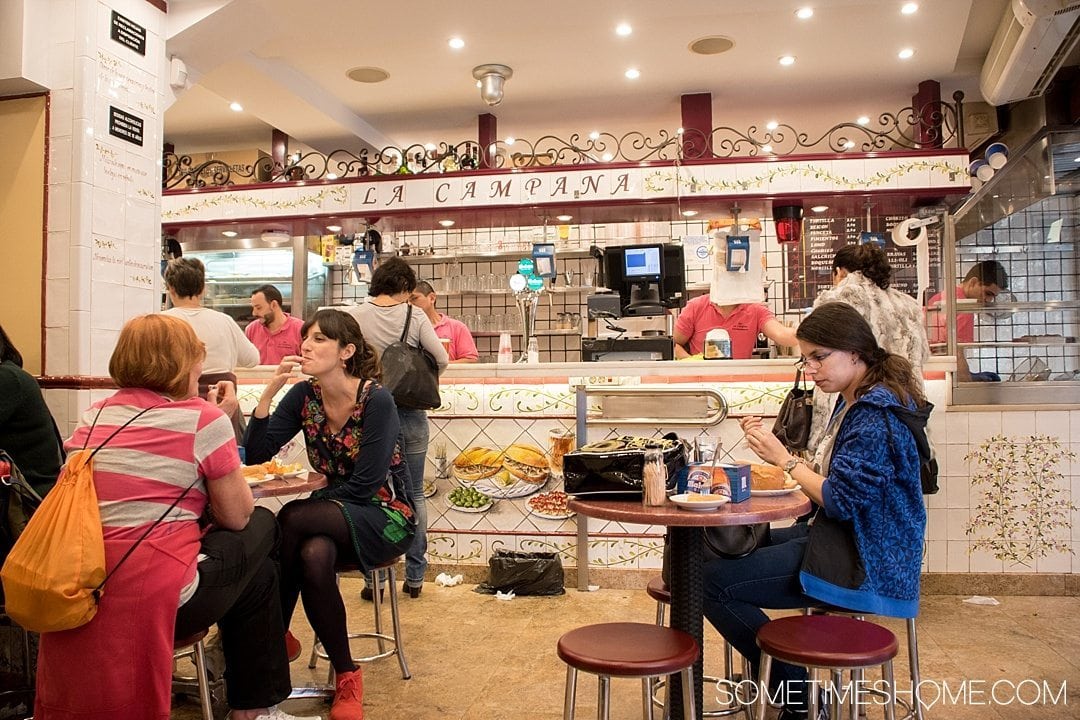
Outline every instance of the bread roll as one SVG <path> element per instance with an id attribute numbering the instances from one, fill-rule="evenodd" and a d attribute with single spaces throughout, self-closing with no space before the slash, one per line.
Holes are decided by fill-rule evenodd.
<path id="1" fill-rule="evenodd" d="M 765 464 L 751 463 L 751 490 L 778 490 L 785 488 L 785 475 L 782 469 L 773 465 Z"/>

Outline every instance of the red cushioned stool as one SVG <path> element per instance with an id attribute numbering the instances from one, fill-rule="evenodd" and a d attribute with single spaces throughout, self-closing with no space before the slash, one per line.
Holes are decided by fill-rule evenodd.
<path id="1" fill-rule="evenodd" d="M 584 626 L 566 633 L 558 640 L 557 654 L 568 666 L 565 691 L 564 720 L 573 720 L 576 695 L 577 674 L 579 670 L 599 675 L 599 720 L 608 720 L 610 711 L 610 677 L 642 678 L 643 683 L 643 710 L 645 719 L 652 720 L 651 678 L 680 673 L 683 687 L 684 717 L 694 718 L 694 699 L 693 666 L 699 654 L 699 647 L 692 637 L 679 630 L 642 623 L 604 623 Z"/>
<path id="2" fill-rule="evenodd" d="M 722 683 L 730 689 L 732 701 L 728 706 L 702 711 L 702 717 L 723 717 L 743 712 L 743 707 L 735 696 L 741 679 L 750 677 L 748 662 L 742 657 L 742 676 L 737 675 L 734 671 L 734 649 L 729 643 L 724 639 L 725 665 L 725 676 L 721 678 L 705 675 L 702 681 L 710 686 L 717 687 Z M 665 626 L 666 607 L 671 603 L 670 589 L 661 576 L 654 576 L 646 586 L 647 594 L 657 602 L 656 617 L 656 625 Z M 666 688 L 666 682 L 662 680 L 654 683 L 652 691 L 654 703 L 661 707 L 666 707 L 667 701 L 656 697 L 660 690 Z"/>
<path id="3" fill-rule="evenodd" d="M 897 638 L 890 630 L 873 623 L 842 616 L 822 615 L 799 615 L 770 621 L 760 628 L 757 635 L 757 643 L 762 652 L 759 677 L 766 685 L 773 659 L 805 667 L 812 672 L 818 669 L 829 670 L 836 688 L 840 686 L 844 670 L 852 672 L 853 688 L 865 669 L 881 666 L 883 679 L 888 688 L 885 704 L 886 719 L 895 720 L 893 669 L 892 661 L 898 650 Z M 832 718 L 841 718 L 841 702 L 846 698 L 853 710 L 858 693 L 845 692 L 840 695 L 834 693 Z M 758 720 L 765 720 L 768 693 L 761 692 L 758 699 Z M 817 693 L 810 692 L 810 717 L 816 717 Z"/>
<path id="4" fill-rule="evenodd" d="M 360 663 L 370 662 L 396 653 L 403 678 L 407 680 L 411 678 L 403 650 L 395 566 L 401 560 L 399 556 L 372 569 L 372 582 L 374 613 L 374 632 L 348 633 L 349 640 L 361 638 L 374 639 L 377 643 L 377 652 L 371 655 L 352 658 L 353 662 Z M 384 633 L 382 621 L 382 583 L 385 578 L 388 589 L 391 609 L 392 634 Z M 316 640 L 309 663 L 309 668 L 315 668 L 318 658 L 328 659 L 321 643 Z M 358 565 L 339 563 L 335 569 L 338 576 L 347 573 L 358 573 L 362 570 Z M 329 681 L 333 685 L 335 675 L 331 667 Z"/>

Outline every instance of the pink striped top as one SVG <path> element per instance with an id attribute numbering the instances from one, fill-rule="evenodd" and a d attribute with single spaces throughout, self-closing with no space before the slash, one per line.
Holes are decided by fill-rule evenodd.
<path id="1" fill-rule="evenodd" d="M 190 598 L 198 584 L 197 569 L 198 543 L 180 538 L 191 533 L 175 533 L 183 524 L 196 523 L 204 511 L 208 501 L 206 483 L 225 476 L 240 465 L 232 423 L 220 410 L 200 398 L 172 401 L 154 392 L 141 389 L 122 389 L 108 399 L 94 404 L 84 413 L 74 434 L 65 444 L 67 451 L 97 447 L 114 431 L 143 409 L 152 408 L 118 433 L 94 458 L 94 476 L 105 540 L 133 542 L 195 481 L 190 491 L 149 536 L 160 546 L 174 540 L 176 547 L 169 548 L 189 564 L 179 605 Z"/>

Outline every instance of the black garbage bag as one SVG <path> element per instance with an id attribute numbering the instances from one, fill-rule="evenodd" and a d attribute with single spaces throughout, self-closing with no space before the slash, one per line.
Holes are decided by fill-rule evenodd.
<path id="1" fill-rule="evenodd" d="M 475 588 L 476 592 L 484 594 L 513 591 L 517 595 L 530 595 L 547 596 L 564 594 L 564 572 L 559 555 L 555 553 L 497 550 L 489 559 L 489 579 Z"/>

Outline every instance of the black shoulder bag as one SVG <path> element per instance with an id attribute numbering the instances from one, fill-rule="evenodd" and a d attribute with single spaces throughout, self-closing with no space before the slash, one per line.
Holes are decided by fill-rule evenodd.
<path id="1" fill-rule="evenodd" d="M 810 435 L 813 410 L 813 389 L 806 388 L 801 367 L 797 371 L 794 384 L 781 406 L 772 430 L 773 434 L 791 451 L 806 450 Z"/>
<path id="2" fill-rule="evenodd" d="M 383 386 L 390 390 L 398 407 L 410 409 L 433 409 L 441 406 L 441 398 L 439 393 L 438 366 L 433 356 L 423 348 L 410 346 L 407 341 L 413 307 L 410 303 L 407 307 L 406 322 L 400 339 L 386 347 L 381 357 Z"/>

